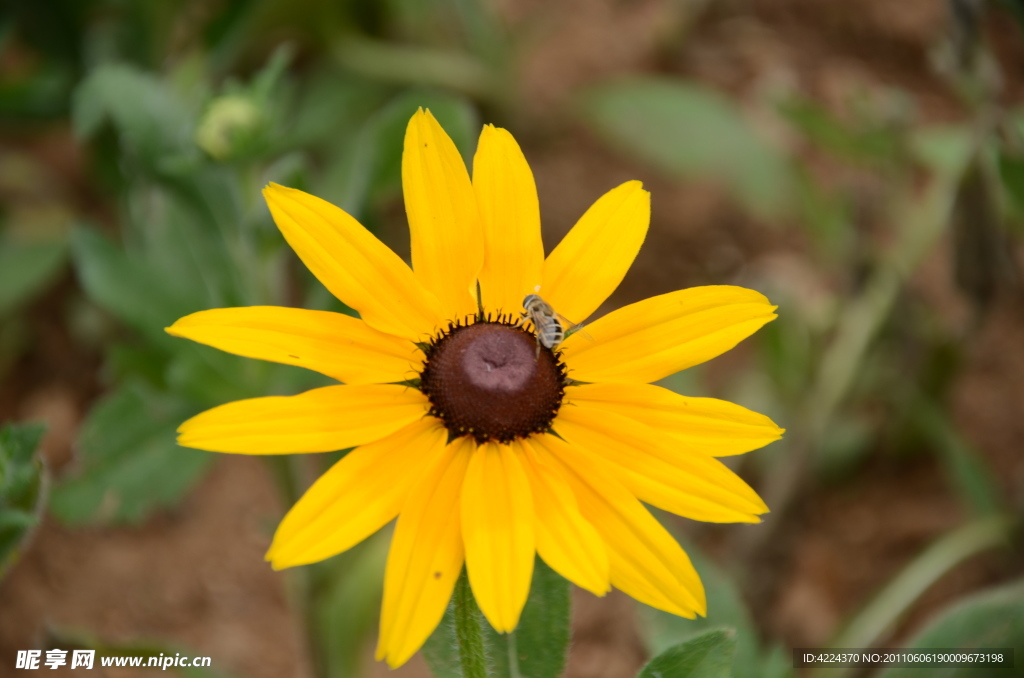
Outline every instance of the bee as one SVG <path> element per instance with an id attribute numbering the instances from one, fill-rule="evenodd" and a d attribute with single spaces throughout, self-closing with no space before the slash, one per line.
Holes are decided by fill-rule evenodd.
<path id="1" fill-rule="evenodd" d="M 557 312 L 537 294 L 529 294 L 524 298 L 523 305 L 526 312 L 521 314 L 524 319 L 529 317 L 535 328 L 537 343 L 537 357 L 539 357 L 541 347 L 553 349 L 565 339 L 567 332 L 569 333 L 581 330 L 581 326 L 569 320 Z"/>

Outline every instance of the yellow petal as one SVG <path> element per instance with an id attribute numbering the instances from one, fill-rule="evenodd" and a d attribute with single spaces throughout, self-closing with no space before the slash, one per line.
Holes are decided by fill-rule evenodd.
<path id="1" fill-rule="evenodd" d="M 608 553 L 604 542 L 596 529 L 580 512 L 575 496 L 558 467 L 524 440 L 514 444 L 520 448 L 520 459 L 530 481 L 536 516 L 535 529 L 537 552 L 551 568 L 570 581 L 598 596 L 602 596 L 610 590 Z"/>
<path id="2" fill-rule="evenodd" d="M 567 338 L 562 347 L 570 378 L 586 382 L 651 382 L 708 360 L 728 350 L 775 317 L 775 307 L 760 293 L 742 287 L 726 286 L 706 286 L 686 289 L 646 299 L 613 311 L 587 326 L 589 340 L 578 333 Z"/>
<path id="3" fill-rule="evenodd" d="M 376 658 L 385 659 L 392 668 L 402 665 L 419 649 L 440 622 L 462 568 L 464 557 L 459 508 L 461 488 L 469 460 L 476 445 L 471 439 L 461 438 L 449 445 L 420 471 L 420 477 L 403 506 L 392 541 L 385 573 L 384 594 Z"/>
<path id="4" fill-rule="evenodd" d="M 591 409 L 598 409 L 622 415 L 653 428 L 677 441 L 685 450 L 693 450 L 716 456 L 741 454 L 764 446 L 780 438 L 785 430 L 778 427 L 767 417 L 730 402 L 711 398 L 686 397 L 661 387 L 649 384 L 604 383 L 569 387 L 566 391 L 566 401 L 584 404 Z"/>
<path id="5" fill-rule="evenodd" d="M 412 263 L 417 279 L 439 299 L 444 318 L 461 318 L 477 312 L 475 284 L 483 262 L 483 243 L 476 200 L 465 164 L 455 145 L 430 112 L 420 109 L 410 121 L 406 132 L 402 162 L 402 177 L 404 198 L 411 234 Z"/>
<path id="6" fill-rule="evenodd" d="M 275 221 L 287 241 L 310 270 L 338 299 L 359 312 L 363 320 L 374 329 L 418 342 L 443 324 L 437 299 L 419 283 L 408 266 L 392 251 L 343 210 L 321 199 L 298 190 L 270 183 L 263 193 Z"/>
<path id="7" fill-rule="evenodd" d="M 758 495 L 741 479 L 720 461 L 708 455 L 682 448 L 674 441 L 656 430 L 617 414 L 604 410 L 591 409 L 582 402 L 574 406 L 563 407 L 554 425 L 556 432 L 577 448 L 601 457 L 612 465 L 618 480 L 642 501 L 687 518 L 709 522 L 761 522 L 757 516 L 769 510 Z"/>
<path id="8" fill-rule="evenodd" d="M 305 367 L 350 384 L 388 383 L 402 381 L 414 376 L 422 367 L 422 353 L 412 341 L 377 331 L 361 320 L 343 314 L 294 308 L 262 306 L 252 307 L 215 309 L 194 313 L 179 320 L 165 330 L 171 335 L 188 339 L 242 356 Z"/>
<path id="9" fill-rule="evenodd" d="M 650 218 L 650 196 L 639 181 L 629 181 L 608 192 L 594 203 L 546 259 L 543 266 L 543 281 L 539 294 L 559 313 L 576 323 L 581 323 L 595 311 L 618 286 L 633 262 L 645 238 Z"/>
<path id="10" fill-rule="evenodd" d="M 438 419 L 427 416 L 382 439 L 359 447 L 345 456 L 315 482 L 289 511 L 279 526 L 267 556 L 275 569 L 280 569 L 320 561 L 350 548 L 375 532 L 397 516 L 412 484 L 419 478 L 419 472 L 426 462 L 442 452 L 447 434 Z"/>
<path id="11" fill-rule="evenodd" d="M 178 429 L 178 443 L 183 446 L 211 451 L 250 454 L 277 454 L 333 451 L 361 445 L 378 440 L 423 417 L 429 408 L 429 402 L 421 392 L 404 386 L 386 385 L 337 385 L 315 389 L 296 396 L 271 396 L 238 401 L 212 408 L 184 422 Z"/>
<path id="12" fill-rule="evenodd" d="M 608 550 L 611 584 L 643 603 L 674 614 L 691 618 L 706 611 L 706 599 L 700 579 L 684 551 L 666 530 L 616 478 L 600 460 L 589 457 L 573 446 L 552 435 L 544 434 L 530 439 L 534 448 L 546 453 L 559 464 L 578 501 L 584 516 L 594 525 L 599 525 Z"/>
<path id="13" fill-rule="evenodd" d="M 482 131 L 473 163 L 473 186 L 479 206 L 484 240 L 484 263 L 480 275 L 482 294 L 485 310 L 508 313 L 521 312 L 523 299 L 542 283 L 541 272 L 544 258 L 537 191 L 531 170 L 519 146 L 508 131 L 488 125 Z"/>
<path id="14" fill-rule="evenodd" d="M 535 553 L 533 501 L 529 481 L 516 454 L 509 445 L 486 443 L 474 452 L 467 468 L 461 496 L 461 518 L 467 570 L 474 596 L 482 612 L 496 631 L 507 634 L 515 629 L 530 589 Z"/>

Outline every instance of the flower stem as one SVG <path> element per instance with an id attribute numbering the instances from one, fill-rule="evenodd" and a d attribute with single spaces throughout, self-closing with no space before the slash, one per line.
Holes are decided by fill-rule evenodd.
<path id="1" fill-rule="evenodd" d="M 518 662 L 517 640 L 515 631 L 508 634 L 508 640 L 507 644 L 508 654 L 509 674 L 510 678 L 521 678 Z"/>
<path id="2" fill-rule="evenodd" d="M 463 678 L 487 678 L 486 659 L 479 610 L 471 590 L 466 570 L 464 568 L 456 584 L 454 595 L 455 627 Z"/>

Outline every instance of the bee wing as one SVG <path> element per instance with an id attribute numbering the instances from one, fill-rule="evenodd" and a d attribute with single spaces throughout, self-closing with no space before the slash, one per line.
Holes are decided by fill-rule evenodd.
<path id="1" fill-rule="evenodd" d="M 556 311 L 555 314 L 563 326 L 565 339 L 574 334 L 578 333 L 586 339 L 593 342 L 594 338 L 583 329 L 583 325 L 574 322 L 562 315 Z"/>

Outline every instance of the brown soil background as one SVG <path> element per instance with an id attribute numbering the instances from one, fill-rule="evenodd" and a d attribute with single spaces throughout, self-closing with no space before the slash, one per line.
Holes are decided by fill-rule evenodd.
<path id="1" fill-rule="evenodd" d="M 524 66 L 521 128 L 509 121 L 536 173 L 548 243 L 553 244 L 597 196 L 623 180 L 642 178 L 654 195 L 652 226 L 645 248 L 609 307 L 690 285 L 732 281 L 774 257 L 803 258 L 805 246 L 785 230 L 764 228 L 714 189 L 667 180 L 605 148 L 583 129 L 560 121 L 572 89 L 622 72 L 663 71 L 683 74 L 727 91 L 742 102 L 767 83 L 784 80 L 825 105 L 838 107 L 851 88 L 901 88 L 927 121 L 958 121 L 965 113 L 932 68 L 929 55 L 947 30 L 946 4 L 934 0 L 827 2 L 821 0 L 723 1 L 701 14 L 697 24 L 680 26 L 676 4 L 668 0 L 569 0 L 560 4 L 523 0 L 503 7 L 511 23 L 531 21 L 535 26 Z M 112 642 L 161 638 L 213 657 L 215 668 L 242 678 L 284 678 L 310 675 L 280 574 L 272 572 L 262 559 L 281 511 L 269 476 L 257 459 L 226 456 L 184 503 L 136 528 L 67 529 L 47 519 L 25 555 L 0 586 L 0 676 L 11 675 L 17 649 L 45 646 L 47 627 L 85 629 Z M 867 467 L 840 484 L 806 491 L 798 518 L 785 534 L 787 557 L 764 572 L 776 584 L 754 613 L 766 636 L 791 647 L 823 643 L 843 620 L 936 536 L 962 523 L 966 515 L 931 454 L 893 460 L 879 453 Z M 981 451 L 1015 504 L 1024 504 L 1024 416 L 1024 313 L 1019 303 L 1001 302 L 971 339 L 954 387 L 950 415 L 965 438 Z M 44 453 L 58 467 L 73 457 L 75 429 L 97 393 L 99 356 L 73 343 L 60 306 L 78 294 L 71 273 L 33 305 L 28 314 L 33 348 L 16 363 L 0 393 L 0 419 L 44 418 L 51 424 Z M 599 600 L 577 591 L 569 678 L 622 678 L 633 676 L 645 659 L 629 599 L 618 593 Z M 1005 554 L 990 553 L 972 559 L 940 581 L 915 608 L 902 633 L 917 627 L 941 606 L 960 595 L 1021 574 L 1020 564 Z M 954 290 L 944 243 L 915 277 L 914 287 L 955 324 L 965 317 L 964 302 Z M 1021 93 L 1022 35 L 1006 21 L 986 27 L 1004 63 L 1008 99 Z M 57 130 L 34 142 L 71 186 L 82 182 L 83 163 L 74 154 L 67 130 Z M 372 660 L 367 647 L 366 675 L 428 676 L 420 657 L 394 673 Z M 704 534 L 711 544 L 726 541 L 732 527 L 723 525 Z M 816 284 L 829 285 L 827 272 L 813 270 Z M 742 352 L 720 369 L 744 366 Z M 110 675 L 149 675 L 119 668 Z"/>

